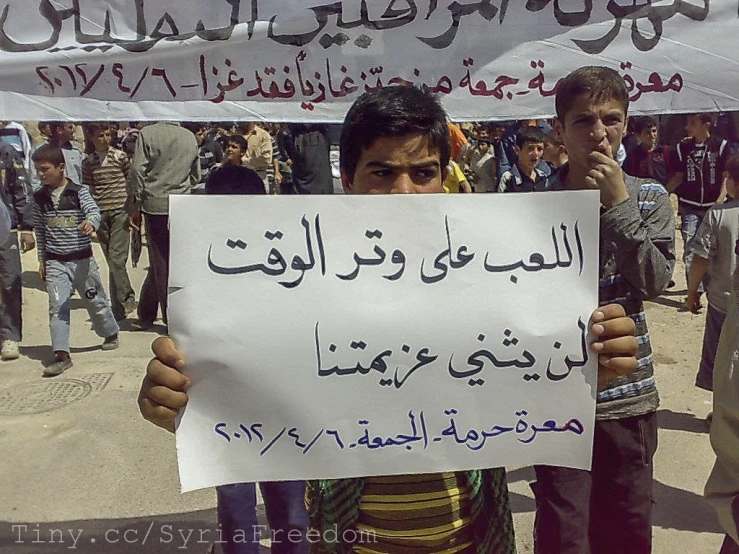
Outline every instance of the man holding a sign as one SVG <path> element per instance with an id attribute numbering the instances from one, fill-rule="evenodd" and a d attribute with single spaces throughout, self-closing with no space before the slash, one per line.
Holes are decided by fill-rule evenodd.
<path id="1" fill-rule="evenodd" d="M 421 548 L 425 552 L 449 552 L 489 554 L 508 554 L 516 551 L 504 469 L 500 468 L 459 472 L 314 481 L 308 485 L 312 529 L 317 531 L 312 542 L 324 552 L 393 552 L 406 547 Z M 445 112 L 430 94 L 415 88 L 389 87 L 364 94 L 347 113 L 342 136 L 342 178 L 345 190 L 353 194 L 401 194 L 440 193 L 450 151 Z M 153 346 L 156 357 L 149 364 L 139 399 L 139 406 L 144 417 L 173 432 L 178 412 L 187 404 L 189 379 L 179 372 L 185 367 L 183 355 L 168 337 L 156 340 Z M 591 330 L 598 340 L 590 348 L 599 355 L 599 382 L 603 384 L 616 377 L 630 373 L 636 369 L 634 323 L 619 305 L 609 304 L 593 312 Z M 344 541 L 346 530 L 356 530 L 354 543 Z M 332 528 L 334 540 L 327 539 Z"/>

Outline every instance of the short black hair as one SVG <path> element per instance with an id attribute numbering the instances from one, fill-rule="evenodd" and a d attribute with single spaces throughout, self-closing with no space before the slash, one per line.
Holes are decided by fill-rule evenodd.
<path id="1" fill-rule="evenodd" d="M 713 123 L 713 117 L 711 113 L 693 113 L 688 116 L 689 117 L 698 117 L 702 125 L 708 123 L 712 125 Z"/>
<path id="2" fill-rule="evenodd" d="M 558 119 L 564 125 L 566 116 L 572 108 L 574 104 L 581 95 L 586 94 L 596 103 L 602 103 L 614 100 L 620 103 L 624 110 L 624 115 L 628 115 L 629 98 L 624 79 L 618 72 L 611 68 L 599 66 L 584 66 L 570 73 L 558 83 L 555 99 L 555 108 Z"/>
<path id="3" fill-rule="evenodd" d="M 248 145 L 248 141 L 241 135 L 236 134 L 228 136 L 227 143 L 234 143 L 238 144 L 242 151 L 246 152 Z"/>
<path id="4" fill-rule="evenodd" d="M 181 126 L 188 130 L 194 134 L 198 133 L 202 128 L 208 129 L 209 125 L 205 122 L 199 122 L 187 121 L 185 122 L 181 122 Z"/>
<path id="5" fill-rule="evenodd" d="M 32 161 L 38 163 L 45 162 L 50 163 L 57 167 L 65 163 L 65 160 L 62 149 L 58 146 L 49 144 L 45 144 L 38 147 L 32 155 Z"/>
<path id="6" fill-rule="evenodd" d="M 544 143 L 545 139 L 544 132 L 538 127 L 525 125 L 519 128 L 516 135 L 516 144 L 520 149 L 527 143 Z"/>
<path id="7" fill-rule="evenodd" d="M 431 92 L 416 87 L 396 85 L 368 91 L 358 98 L 349 110 L 345 118 L 340 139 L 340 171 L 353 179 L 363 150 L 369 148 L 377 139 L 386 137 L 395 138 L 413 134 L 421 134 L 427 136 L 433 148 L 438 149 L 442 169 L 449 163 L 451 149 L 447 125 L 446 113 L 436 97 Z"/>
<path id="8" fill-rule="evenodd" d="M 58 121 L 53 121 L 48 123 L 50 132 L 51 132 L 52 136 L 56 134 L 59 129 L 64 127 L 68 122 Z"/>
<path id="9" fill-rule="evenodd" d="M 554 130 L 547 132 L 544 136 L 544 144 L 550 144 L 556 147 L 560 147 L 564 146 L 564 143 L 560 136 Z"/>
<path id="10" fill-rule="evenodd" d="M 640 134 L 644 131 L 656 127 L 656 123 L 652 117 L 648 116 L 637 117 L 634 126 L 634 131 L 636 134 Z"/>

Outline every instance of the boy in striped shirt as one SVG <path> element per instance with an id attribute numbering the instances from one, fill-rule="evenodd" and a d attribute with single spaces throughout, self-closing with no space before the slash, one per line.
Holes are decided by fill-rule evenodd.
<path id="1" fill-rule="evenodd" d="M 37 238 L 40 276 L 46 283 L 49 300 L 50 330 L 55 359 L 42 373 L 47 377 L 56 376 L 72 366 L 69 344 L 70 316 L 69 298 L 74 287 L 86 304 L 94 329 L 98 336 L 105 338 L 101 348 L 105 350 L 113 350 L 119 346 L 118 334 L 119 329 L 106 294 L 92 253 L 91 236 L 100 225 L 101 217 L 100 211 L 87 188 L 71 181 L 66 178 L 64 156 L 60 147 L 52 145 L 43 145 L 31 156 L 37 172 L 44 186 L 34 194 L 34 215 Z"/>

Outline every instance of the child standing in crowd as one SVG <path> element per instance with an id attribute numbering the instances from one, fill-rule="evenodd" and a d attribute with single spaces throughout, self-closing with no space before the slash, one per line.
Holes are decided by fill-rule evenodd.
<path id="1" fill-rule="evenodd" d="M 127 182 L 127 178 L 130 168 L 130 162 L 124 151 L 111 147 L 112 137 L 108 123 L 93 123 L 86 126 L 87 135 L 95 150 L 84 159 L 82 164 L 83 184 L 88 186 L 91 193 L 101 212 L 101 222 L 96 232 L 109 268 L 109 289 L 113 312 L 116 320 L 123 320 L 136 309 L 135 296 L 126 267 L 130 243 L 130 232 L 125 228 L 131 196 Z"/>
<path id="2" fill-rule="evenodd" d="M 652 180 L 638 179 L 624 174 L 615 158 L 626 128 L 629 97 L 624 80 L 615 70 L 603 67 L 582 67 L 559 82 L 555 101 L 557 117 L 555 130 L 562 139 L 569 154 L 569 162 L 558 170 L 551 183 L 552 190 L 599 189 L 601 205 L 599 257 L 600 261 L 599 304 L 618 302 L 635 322 L 638 341 L 637 368 L 633 373 L 615 378 L 599 388 L 596 399 L 596 418 L 591 471 L 541 465 L 535 466 L 537 480 L 532 486 L 536 499 L 535 554 L 581 554 L 589 552 L 604 554 L 650 554 L 652 541 L 653 457 L 657 447 L 657 410 L 659 399 L 654 376 L 652 353 L 643 301 L 660 295 L 668 285 L 675 263 L 673 210 L 666 188 Z"/>
<path id="3" fill-rule="evenodd" d="M 730 156 L 726 166 L 726 191 L 734 199 L 724 204 L 714 206 L 708 210 L 694 238 L 690 244 L 693 256 L 689 274 L 687 303 L 690 312 L 697 313 L 701 307 L 699 287 L 707 274 L 706 291 L 708 304 L 700 363 L 696 379 L 696 386 L 709 391 L 713 391 L 713 373 L 720 334 L 726 316 L 731 288 L 731 279 L 736 267 L 737 257 L 734 246 L 739 238 L 739 201 L 736 197 L 739 180 L 739 154 Z"/>
<path id="4" fill-rule="evenodd" d="M 527 192 L 544 190 L 547 185 L 546 174 L 538 166 L 543 156 L 545 137 L 543 131 L 537 127 L 529 126 L 524 126 L 517 132 L 515 150 L 517 157 L 515 164 L 510 169 L 502 174 L 498 188 L 498 192 Z"/>
<path id="5" fill-rule="evenodd" d="M 38 248 L 39 274 L 46 283 L 49 300 L 50 332 L 55 359 L 42 373 L 47 377 L 56 376 L 72 366 L 69 343 L 70 321 L 69 299 L 73 288 L 77 290 L 81 299 L 85 302 L 94 330 L 104 341 L 101 348 L 105 350 L 117 349 L 119 345 L 118 333 L 119 329 L 114 317 L 92 253 L 91 236 L 100 225 L 101 215 L 87 188 L 71 181 L 65 175 L 65 160 L 61 147 L 46 144 L 33 154 L 33 162 L 44 186 L 34 194 L 34 211 Z"/>
<path id="6" fill-rule="evenodd" d="M 544 146 L 542 159 L 550 166 L 552 173 L 568 162 L 568 158 L 567 151 L 562 140 L 554 131 L 551 131 L 544 136 Z"/>

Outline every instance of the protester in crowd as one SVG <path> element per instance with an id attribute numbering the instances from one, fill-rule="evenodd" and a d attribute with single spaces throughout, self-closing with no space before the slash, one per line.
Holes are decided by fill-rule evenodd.
<path id="1" fill-rule="evenodd" d="M 211 173 L 217 166 L 223 162 L 224 156 L 224 152 L 216 141 L 210 137 L 208 132 L 210 128 L 208 124 L 203 122 L 189 122 L 182 125 L 192 132 L 196 139 L 199 149 L 199 159 L 201 175 L 201 183 L 205 183 Z"/>
<path id="2" fill-rule="evenodd" d="M 239 123 L 239 128 L 242 134 L 247 141 L 248 145 L 247 152 L 243 159 L 244 163 L 249 167 L 255 170 L 261 177 L 265 185 L 265 191 L 269 191 L 269 183 L 273 173 L 272 156 L 272 141 L 269 133 L 253 121 L 245 121 Z"/>
<path id="3" fill-rule="evenodd" d="M 248 147 L 246 139 L 240 135 L 232 135 L 229 139 L 223 163 L 211 172 L 205 185 L 205 192 L 209 194 L 260 194 L 253 191 L 255 180 L 263 183 L 260 176 L 252 169 L 246 166 L 242 161 Z"/>
<path id="4" fill-rule="evenodd" d="M 516 151 L 516 138 L 519 131 L 527 127 L 535 127 L 541 130 L 545 135 L 553 129 L 545 120 L 522 120 L 511 123 L 503 130 L 500 137 L 497 153 L 499 163 L 498 172 L 498 181 L 502 178 L 503 173 L 512 169 L 515 165 L 517 161 L 518 155 Z M 541 161 L 537 168 L 547 176 L 550 172 L 549 165 Z"/>
<path id="5" fill-rule="evenodd" d="M 468 141 L 467 137 L 462 130 L 459 125 L 449 122 L 448 127 L 449 138 L 451 147 L 451 161 L 458 162 L 462 160 L 466 153 L 468 145 Z"/>
<path id="6" fill-rule="evenodd" d="M 0 142 L 12 146 L 21 157 L 25 169 L 30 172 L 31 170 L 31 141 L 28 132 L 22 124 L 10 121 L 0 121 Z"/>
<path id="7" fill-rule="evenodd" d="M 225 554 L 259 554 L 259 535 L 254 533 L 257 529 L 256 498 L 256 487 L 254 483 L 241 483 L 216 487 L 218 520 L 221 527 L 224 542 L 220 546 Z M 309 545 L 305 535 L 308 527 L 308 516 L 304 505 L 305 483 L 301 481 L 261 482 L 260 487 L 265 502 L 268 521 L 271 529 L 281 536 L 294 536 L 299 533 L 298 538 L 276 546 L 272 551 L 286 554 L 307 554 Z M 263 181 L 255 171 L 241 164 L 247 149 L 246 139 L 240 135 L 234 135 L 229 138 L 224 163 L 210 174 L 205 190 L 207 194 L 241 194 L 252 195 L 265 193 Z"/>
<path id="8" fill-rule="evenodd" d="M 708 209 L 715 204 L 723 202 L 726 192 L 724 180 L 725 165 L 730 154 L 727 141 L 711 137 L 712 118 L 709 113 L 689 115 L 686 130 L 689 137 L 676 146 L 674 160 L 675 173 L 667 185 L 668 191 L 678 194 L 678 212 L 681 218 L 681 232 L 684 246 L 683 257 L 687 282 L 689 279 L 691 262 L 693 256 L 691 243 Z M 702 283 L 699 288 L 700 294 L 705 291 Z M 687 303 L 682 307 L 687 310 Z"/>
<path id="9" fill-rule="evenodd" d="M 446 176 L 441 187 L 445 193 L 457 193 L 461 192 L 468 193 L 472 193 L 472 188 L 459 164 L 450 159 L 446 169 Z"/>
<path id="10" fill-rule="evenodd" d="M 137 139 L 130 175 L 133 199 L 129 214 L 129 225 L 140 229 L 143 212 L 145 219 L 148 238 L 149 258 L 163 321 L 167 325 L 167 293 L 169 270 L 169 196 L 173 194 L 189 194 L 194 186 L 201 180 L 197 140 L 193 134 L 176 123 L 165 121 L 146 126 L 141 130 Z M 139 315 L 151 316 L 152 308 L 148 303 L 139 311 Z M 153 321 L 140 319 L 138 323 L 142 328 L 152 327 Z M 152 295 L 141 292 L 140 303 Z"/>
<path id="11" fill-rule="evenodd" d="M 322 540 L 329 539 L 325 531 L 331 527 L 337 542 L 326 542 L 316 545 L 321 552 L 347 554 L 354 552 L 402 552 L 419 549 L 428 552 L 463 552 L 483 554 L 511 554 L 516 551 L 504 469 L 498 468 L 418 476 L 370 477 L 310 482 L 307 496 L 312 528 Z M 437 100 L 428 92 L 413 87 L 391 86 L 363 94 L 348 111 L 341 136 L 341 174 L 345 192 L 352 194 L 440 193 L 451 151 L 444 112 Z M 157 357 L 149 363 L 139 398 L 139 406 L 145 418 L 172 431 L 178 411 L 186 405 L 188 379 L 178 372 L 185 366 L 182 356 L 169 338 L 161 338 L 152 345 Z M 636 341 L 633 336 L 634 324 L 618 305 L 608 305 L 594 311 L 592 330 L 598 338 L 592 348 L 599 354 L 599 381 L 604 384 L 616 376 L 636 369 Z M 358 529 L 374 538 L 373 544 L 347 544 L 342 542 L 346 529 Z M 427 506 L 429 497 L 441 499 L 433 510 Z M 374 497 L 379 489 L 386 500 L 378 503 Z"/>
<path id="12" fill-rule="evenodd" d="M 488 137 L 487 130 L 481 129 L 479 133 L 474 146 L 470 149 L 469 158 L 469 165 L 473 178 L 475 192 L 497 192 L 497 160 L 495 156 L 491 141 Z"/>
<path id="13" fill-rule="evenodd" d="M 734 270 L 732 278 L 731 293 L 727 303 L 727 314 L 722 328 L 715 359 L 713 379 L 713 416 L 710 426 L 710 434 L 711 444 L 716 455 L 714 466 L 705 486 L 705 495 L 708 501 L 713 504 L 717 511 L 719 521 L 725 533 L 725 538 L 719 554 L 739 554 L 739 428 L 736 423 L 739 418 L 739 373 L 737 366 L 739 359 L 739 265 Z M 739 256 L 739 241 L 734 244 L 734 254 Z"/>
<path id="14" fill-rule="evenodd" d="M 82 163 L 83 177 L 82 184 L 87 185 L 101 212 L 101 220 L 96 233 L 109 269 L 109 291 L 114 317 L 119 321 L 124 319 L 135 310 L 137 305 L 126 267 L 130 244 L 130 234 L 125 224 L 128 217 L 129 206 L 132 202 L 132 195 L 127 180 L 130 169 L 129 159 L 124 152 L 111 146 L 112 138 L 108 123 L 91 123 L 86 126 L 86 133 L 94 148 L 94 152 L 88 155 Z"/>
<path id="15" fill-rule="evenodd" d="M 503 173 L 498 184 L 498 192 L 528 192 L 545 190 L 548 186 L 547 175 L 539 166 L 543 155 L 545 135 L 538 127 L 530 126 L 525 126 L 520 128 L 516 135 L 516 161 L 511 169 Z"/>
<path id="16" fill-rule="evenodd" d="M 291 175 L 293 186 L 298 194 L 333 194 L 333 180 L 330 159 L 330 141 L 328 129 L 325 125 L 311 124 L 289 124 L 281 138 L 281 145 L 290 161 Z"/>
<path id="17" fill-rule="evenodd" d="M 544 146 L 542 158 L 549 166 L 552 173 L 567 163 L 568 157 L 564 143 L 554 130 L 552 130 L 544 136 Z"/>
<path id="18" fill-rule="evenodd" d="M 618 377 L 599 388 L 596 399 L 596 418 L 591 471 L 541 465 L 535 467 L 537 480 L 532 486 L 536 499 L 535 554 L 581 554 L 586 552 L 644 554 L 651 553 L 651 531 L 653 458 L 657 445 L 657 409 L 659 402 L 653 369 L 652 353 L 643 302 L 661 294 L 669 282 L 675 262 L 673 209 L 666 190 L 655 181 L 634 178 L 624 174 L 614 158 L 626 129 L 629 98 L 624 80 L 615 70 L 603 67 L 583 67 L 571 73 L 559 82 L 555 99 L 557 133 L 561 136 L 570 159 L 553 177 L 552 190 L 599 189 L 601 202 L 599 300 L 602 305 L 618 301 L 635 323 L 639 346 L 637 353 L 638 369 L 631 374 Z"/>
<path id="19" fill-rule="evenodd" d="M 720 205 L 715 205 L 708 210 L 691 244 L 693 255 L 689 276 L 687 304 L 691 312 L 698 313 L 701 307 L 699 287 L 707 274 L 706 293 L 708 304 L 700 363 L 696 379 L 696 386 L 709 391 L 713 391 L 713 374 L 720 333 L 726 316 L 731 288 L 731 279 L 737 264 L 737 258 L 734 247 L 739 239 L 739 198 Z M 727 162 L 726 191 L 735 199 L 739 182 L 739 155 L 732 155 Z"/>
<path id="20" fill-rule="evenodd" d="M 22 269 L 19 248 L 19 234 L 21 251 L 25 253 L 36 247 L 33 232 L 33 205 L 29 176 L 24 166 L 21 155 L 10 145 L 0 143 L 0 191 L 2 195 L 2 204 L 8 209 L 12 230 L 0 244 L 0 357 L 4 361 L 17 359 L 20 355 L 19 344 L 22 339 Z"/>
<path id="21" fill-rule="evenodd" d="M 634 132 L 640 141 L 627 154 L 623 167 L 627 174 L 637 177 L 650 178 L 664 185 L 668 184 L 668 164 L 670 157 L 669 146 L 658 146 L 658 129 L 655 121 L 649 116 L 635 118 Z"/>
<path id="22" fill-rule="evenodd" d="M 66 177 L 75 184 L 82 184 L 82 162 L 84 158 L 83 152 L 72 142 L 75 132 L 75 124 L 68 122 L 50 122 L 49 127 L 51 134 L 48 144 L 59 147 L 64 154 Z"/>
<path id="23" fill-rule="evenodd" d="M 119 347 L 118 327 L 100 277 L 98 267 L 93 257 L 91 237 L 100 224 L 100 212 L 88 189 L 66 177 L 65 159 L 62 149 L 49 143 L 34 152 L 33 161 L 44 186 L 34 194 L 34 206 L 35 228 L 38 241 L 39 274 L 46 283 L 49 300 L 50 328 L 52 348 L 56 359 L 43 370 L 44 377 L 57 376 L 72 366 L 69 343 L 70 327 L 70 296 L 73 288 L 78 292 L 86 307 L 96 334 L 104 339 L 101 349 L 112 350 Z"/>

